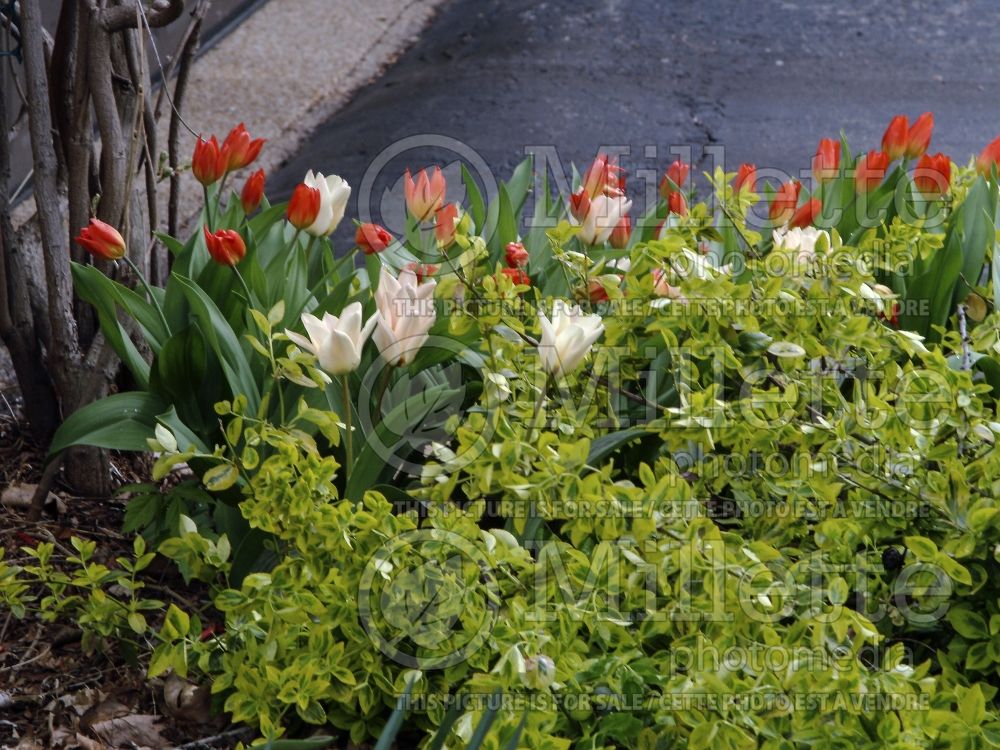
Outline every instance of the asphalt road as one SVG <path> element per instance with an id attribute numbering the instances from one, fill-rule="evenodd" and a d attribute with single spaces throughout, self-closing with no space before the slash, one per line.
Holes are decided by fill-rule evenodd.
<path id="1" fill-rule="evenodd" d="M 858 0 L 815 2 L 807 0 L 635 0 L 448 0 L 419 40 L 380 78 L 361 90 L 270 181 L 270 193 L 286 196 L 309 167 L 345 176 L 360 201 L 360 212 L 397 229 L 401 170 L 441 161 L 455 186 L 459 158 L 481 156 L 481 179 L 505 178 L 529 150 L 547 154 L 557 170 L 569 170 L 569 163 L 586 164 L 601 148 L 629 152 L 623 157 L 638 204 L 677 149 L 703 170 L 722 159 L 731 172 L 744 160 L 793 174 L 808 167 L 818 139 L 845 131 L 855 150 L 875 148 L 891 115 L 934 111 L 937 123 L 932 147 L 963 163 L 1000 132 L 1000 6 L 993 0 L 887 3 Z M 706 154 L 706 149 L 724 149 L 724 156 Z M 462 197 L 450 187 L 449 199 Z M 355 203 L 347 215 L 359 215 Z"/>

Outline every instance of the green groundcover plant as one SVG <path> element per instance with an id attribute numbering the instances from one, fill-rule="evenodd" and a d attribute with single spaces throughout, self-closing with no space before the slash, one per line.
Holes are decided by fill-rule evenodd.
<path id="1" fill-rule="evenodd" d="M 530 213 L 531 163 L 522 164 L 488 204 L 466 172 L 467 207 L 448 203 L 441 170 L 405 175 L 408 229 L 400 239 L 375 224 L 358 224 L 353 252 L 337 259 L 327 239 L 342 219 L 350 189 L 340 178 L 309 174 L 286 206 L 267 205 L 262 174 L 224 204 L 225 150 L 200 141 L 192 166 L 206 187 L 204 227 L 185 244 L 164 237 L 175 258 L 168 286 L 133 291 L 81 264 L 74 274 L 135 385 L 74 414 L 58 433 L 52 453 L 78 443 L 155 453 L 154 477 L 188 476 L 166 492 L 133 486 L 127 522 L 138 531 L 134 559 L 112 570 L 94 564 L 88 543 L 76 541 L 78 575 L 55 572 L 45 544 L 27 551 L 27 564 L 0 563 L 0 596 L 16 616 L 77 617 L 92 646 L 113 638 L 148 656 L 148 671 L 210 682 L 220 710 L 259 729 L 264 744 L 321 731 L 359 743 L 436 748 L 974 748 L 1000 745 L 997 694 L 1000 654 L 997 408 L 1000 316 L 995 310 L 999 142 L 966 168 L 927 152 L 934 118 L 893 119 L 879 149 L 853 157 L 845 139 L 820 141 L 810 184 L 757 185 L 753 165 L 706 175 L 712 195 L 697 203 L 682 161 L 667 168 L 657 204 L 632 223 L 623 170 L 601 155 L 561 198 L 539 178 Z M 161 623 L 136 574 L 152 560 L 145 539 L 213 593 L 199 612 L 169 606 Z M 126 252 L 113 228 L 94 224 L 89 240 L 105 258 Z M 141 335 L 153 358 L 147 362 L 131 335 Z M 751 219 L 765 205 L 766 227 Z"/>

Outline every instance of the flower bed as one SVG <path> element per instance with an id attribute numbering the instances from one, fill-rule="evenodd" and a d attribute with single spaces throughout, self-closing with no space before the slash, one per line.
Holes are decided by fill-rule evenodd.
<path id="1" fill-rule="evenodd" d="M 52 451 L 80 443 L 158 453 L 154 481 L 188 466 L 194 473 L 164 496 L 152 485 L 135 493 L 126 519 L 186 574 L 213 587 L 213 603 L 197 613 L 171 606 L 152 632 L 134 595 L 103 623 L 100 637 L 155 639 L 148 672 L 210 681 L 220 708 L 270 739 L 323 726 L 362 741 L 433 747 L 918 747 L 995 745 L 998 607 L 996 497 L 1000 320 L 995 310 L 999 138 L 966 168 L 928 152 L 934 118 L 893 119 L 879 149 L 853 157 L 846 141 L 820 141 L 810 184 L 757 185 L 753 165 L 707 175 L 712 195 L 699 203 L 681 161 L 666 169 L 657 206 L 633 218 L 623 170 L 599 156 L 567 196 L 551 196 L 543 179 L 528 216 L 531 164 L 523 163 L 488 206 L 470 178 L 467 207 L 446 202 L 448 187 L 439 169 L 405 175 L 408 231 L 398 239 L 374 224 L 358 224 L 352 252 L 335 256 L 328 237 L 343 219 L 350 189 L 341 178 L 310 173 L 285 205 L 268 205 L 260 173 L 229 199 L 221 187 L 229 170 L 252 162 L 256 147 L 245 131 L 199 144 L 192 168 L 207 190 L 204 228 L 186 242 L 164 238 L 175 259 L 167 288 L 134 291 L 81 264 L 73 273 L 137 387 L 80 410 L 64 423 Z M 116 230 L 95 221 L 80 243 L 103 258 L 128 257 Z M 29 571 L 0 567 L 0 593 L 20 614 Z M 146 362 L 118 316 L 129 315 L 154 356 Z M 110 597 L 94 577 L 74 582 L 90 597 Z M 768 232 L 751 219 L 765 205 Z"/>

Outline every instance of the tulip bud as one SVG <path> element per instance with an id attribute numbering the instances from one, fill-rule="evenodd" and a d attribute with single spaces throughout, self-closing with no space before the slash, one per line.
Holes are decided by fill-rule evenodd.
<path id="1" fill-rule="evenodd" d="M 880 151 L 872 150 L 860 158 L 855 169 L 855 186 L 858 193 L 866 193 L 879 186 L 885 177 L 890 160 L 889 155 Z"/>
<path id="2" fill-rule="evenodd" d="M 609 237 L 609 241 L 612 247 L 616 249 L 623 249 L 627 247 L 630 241 L 631 229 L 630 217 L 626 215 L 621 218 Z"/>
<path id="3" fill-rule="evenodd" d="M 434 230 L 436 239 L 440 248 L 447 248 L 454 242 L 457 228 L 457 224 L 459 217 L 459 208 L 458 204 L 453 203 L 442 206 L 435 214 L 435 225 Z"/>
<path id="4" fill-rule="evenodd" d="M 526 272 L 519 268 L 512 267 L 501 269 L 501 273 L 511 279 L 512 282 L 516 285 L 523 285 L 530 286 L 531 282 L 530 278 Z"/>
<path id="5" fill-rule="evenodd" d="M 822 205 L 819 199 L 813 198 L 796 210 L 789 221 L 789 226 L 795 228 L 802 228 L 810 226 L 814 223 L 816 217 L 821 213 Z"/>
<path id="6" fill-rule="evenodd" d="M 239 233 L 234 230 L 219 230 L 214 233 L 210 233 L 207 226 L 203 228 L 206 245 L 212 259 L 221 265 L 235 266 L 245 256 L 246 250 L 245 242 Z"/>
<path id="7" fill-rule="evenodd" d="M 588 295 L 591 303 L 605 302 L 609 300 L 609 296 L 605 287 L 599 278 L 591 278 L 588 283 Z"/>
<path id="8" fill-rule="evenodd" d="M 659 189 L 660 196 L 667 200 L 671 194 L 683 190 L 684 183 L 687 181 L 690 169 L 690 165 L 678 159 L 671 163 L 660 182 Z"/>
<path id="9" fill-rule="evenodd" d="M 623 196 L 610 197 L 606 195 L 601 195 L 591 201 L 588 213 L 581 223 L 580 231 L 578 236 L 581 242 L 591 245 L 600 245 L 606 242 L 623 216 L 627 215 L 632 203 Z"/>
<path id="10" fill-rule="evenodd" d="M 893 117 L 884 134 L 882 140 L 882 150 L 889 155 L 890 160 L 895 160 L 901 158 L 906 153 L 909 129 L 908 118 L 904 115 L 898 115 Z"/>
<path id="11" fill-rule="evenodd" d="M 404 189 L 406 206 L 411 215 L 419 221 L 427 221 L 443 206 L 446 189 L 446 181 L 439 167 L 435 167 L 430 177 L 425 169 L 420 171 L 415 182 L 407 168 L 404 179 Z"/>
<path id="12" fill-rule="evenodd" d="M 286 213 L 287 219 L 297 230 L 304 230 L 315 222 L 319 213 L 321 200 L 320 191 L 301 182 L 294 190 L 288 205 Z"/>
<path id="13" fill-rule="evenodd" d="M 218 181 L 223 175 L 225 171 L 225 163 L 215 136 L 206 141 L 199 137 L 196 143 L 192 160 L 192 172 L 197 180 L 206 187 Z"/>
<path id="14" fill-rule="evenodd" d="M 745 188 L 751 192 L 754 192 L 756 188 L 756 165 L 749 163 L 743 163 L 739 168 L 733 183 L 733 189 L 738 193 Z"/>
<path id="15" fill-rule="evenodd" d="M 821 183 L 835 178 L 838 172 L 840 157 L 840 142 L 829 138 L 825 138 L 820 141 L 812 163 L 812 169 L 815 179 Z"/>
<path id="16" fill-rule="evenodd" d="M 672 213 L 682 217 L 686 216 L 688 212 L 686 201 L 683 194 L 677 191 L 670 193 L 667 199 L 669 213 Z"/>
<path id="17" fill-rule="evenodd" d="M 985 147 L 977 159 L 977 170 L 986 177 L 990 176 L 993 166 L 1000 164 L 1000 135 Z"/>
<path id="18" fill-rule="evenodd" d="M 801 183 L 794 181 L 789 181 L 781 185 L 774 195 L 769 208 L 769 219 L 773 222 L 780 225 L 789 221 L 795 212 L 801 189 Z"/>
<path id="19" fill-rule="evenodd" d="M 373 223 L 366 223 L 358 226 L 355 236 L 355 244 L 367 255 L 376 254 L 381 252 L 393 242 L 393 236 L 383 227 Z"/>
<path id="20" fill-rule="evenodd" d="M 244 124 L 240 124 L 231 130 L 224 141 L 221 148 L 222 160 L 226 171 L 233 171 L 243 168 L 256 160 L 265 142 L 264 138 L 252 140 Z"/>
<path id="21" fill-rule="evenodd" d="M 241 201 L 245 216 L 249 216 L 258 208 L 264 196 L 265 178 L 264 170 L 260 169 L 253 173 L 248 177 L 241 193 Z"/>
<path id="22" fill-rule="evenodd" d="M 920 156 L 926 152 L 929 146 L 931 140 L 934 122 L 933 112 L 926 112 L 919 116 L 912 126 L 908 129 L 905 156 L 909 158 L 914 158 Z"/>
<path id="23" fill-rule="evenodd" d="M 950 187 L 951 171 L 951 160 L 941 152 L 933 155 L 924 154 L 918 161 L 913 175 L 914 186 L 925 197 L 935 197 L 946 193 Z"/>
<path id="24" fill-rule="evenodd" d="M 514 268 L 523 268 L 529 263 L 529 254 L 522 242 L 511 242 L 506 245 L 505 252 L 506 262 L 509 267 Z"/>
<path id="25" fill-rule="evenodd" d="M 93 217 L 87 226 L 81 229 L 75 241 L 94 256 L 106 260 L 115 260 L 123 257 L 126 252 L 126 244 L 120 233 L 112 226 Z"/>
<path id="26" fill-rule="evenodd" d="M 309 170 L 302 183 L 319 191 L 319 211 L 315 219 L 309 226 L 305 227 L 306 232 L 317 237 L 324 237 L 332 234 L 344 216 L 351 189 L 347 182 L 337 175 L 326 176 Z"/>

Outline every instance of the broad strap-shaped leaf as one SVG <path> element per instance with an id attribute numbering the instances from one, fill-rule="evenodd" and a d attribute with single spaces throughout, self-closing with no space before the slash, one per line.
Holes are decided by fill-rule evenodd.
<path id="1" fill-rule="evenodd" d="M 83 407 L 69 416 L 57 430 L 49 450 L 49 455 L 53 456 L 74 445 L 87 445 L 116 450 L 139 451 L 150 450 L 146 440 L 154 437 L 159 416 L 171 407 L 157 395 L 142 390 L 112 395 Z"/>
<path id="2" fill-rule="evenodd" d="M 234 396 L 241 394 L 245 395 L 251 412 L 255 412 L 260 402 L 260 393 L 248 360 L 235 333 L 212 299 L 196 284 L 188 278 L 176 277 L 178 282 L 184 290 L 193 314 L 198 322 L 200 330 L 209 346 L 216 354 Z"/>

